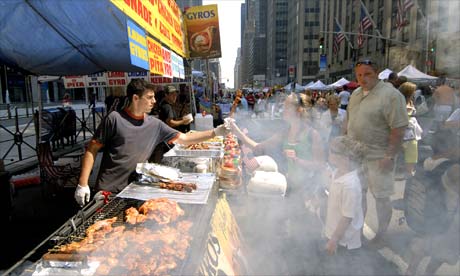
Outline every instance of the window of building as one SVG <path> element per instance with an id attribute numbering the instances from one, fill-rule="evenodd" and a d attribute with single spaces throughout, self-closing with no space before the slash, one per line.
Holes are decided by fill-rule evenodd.
<path id="1" fill-rule="evenodd" d="M 438 1 L 439 4 L 438 9 L 438 20 L 438 30 L 440 32 L 447 32 L 448 30 L 449 19 L 446 13 L 448 14 L 449 13 L 449 9 L 450 1 Z"/>

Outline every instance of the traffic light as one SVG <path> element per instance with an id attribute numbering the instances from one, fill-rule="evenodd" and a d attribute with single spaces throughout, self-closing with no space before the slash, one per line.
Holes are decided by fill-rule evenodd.
<path id="1" fill-rule="evenodd" d="M 431 53 L 434 53 L 436 50 L 436 40 L 432 40 L 430 46 L 429 50 L 430 50 Z"/>
<path id="2" fill-rule="evenodd" d="M 319 40 L 319 47 L 322 51 L 323 48 L 324 42 L 324 37 L 321 37 Z"/>

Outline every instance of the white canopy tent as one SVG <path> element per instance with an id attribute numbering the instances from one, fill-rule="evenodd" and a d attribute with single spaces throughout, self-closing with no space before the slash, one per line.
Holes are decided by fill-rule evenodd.
<path id="1" fill-rule="evenodd" d="M 303 86 L 306 88 L 309 86 L 314 84 L 316 82 L 313 81 L 311 81 L 307 84 Z"/>
<path id="2" fill-rule="evenodd" d="M 379 73 L 378 78 L 381 80 L 388 79 L 389 76 L 393 71 L 387 68 L 388 69 L 386 69 Z"/>
<path id="3" fill-rule="evenodd" d="M 349 83 L 351 81 L 349 81 L 344 78 L 342 78 L 337 81 L 329 85 L 329 86 L 334 87 L 341 87 Z"/>
<path id="4" fill-rule="evenodd" d="M 404 76 L 411 80 L 435 80 L 439 78 L 432 76 L 431 76 L 424 73 L 420 71 L 413 66 L 412 65 L 408 65 L 398 73 L 398 76 Z"/>
<path id="5" fill-rule="evenodd" d="M 297 83 L 295 83 L 295 91 L 302 91 L 306 88 L 305 87 Z M 292 89 L 292 84 L 294 83 L 291 83 L 287 84 L 284 88 L 283 86 L 284 90 L 291 91 Z"/>
<path id="6" fill-rule="evenodd" d="M 331 88 L 330 86 L 326 85 L 322 82 L 319 80 L 313 84 L 306 87 L 306 89 L 313 90 L 330 90 Z"/>

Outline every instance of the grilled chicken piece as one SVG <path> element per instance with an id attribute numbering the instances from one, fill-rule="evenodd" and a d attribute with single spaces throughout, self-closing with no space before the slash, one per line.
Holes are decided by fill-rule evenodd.
<path id="1" fill-rule="evenodd" d="M 112 268 L 113 267 L 109 265 L 104 263 L 101 263 L 97 269 L 95 274 L 98 275 L 109 275 Z"/>
<path id="2" fill-rule="evenodd" d="M 165 257 L 160 259 L 159 262 L 158 267 L 155 269 L 154 274 L 157 275 L 161 275 L 166 274 L 167 270 L 171 270 L 177 267 L 177 264 L 173 256 L 165 256 Z"/>
<path id="3" fill-rule="evenodd" d="M 139 212 L 146 215 L 148 219 L 152 219 L 156 221 L 160 224 L 166 224 L 170 222 L 174 221 L 180 216 L 184 215 L 184 212 L 177 203 L 166 198 L 157 198 L 159 199 L 154 199 L 144 202 L 139 209 Z"/>
<path id="4" fill-rule="evenodd" d="M 112 229 L 112 225 L 117 219 L 117 217 L 113 217 L 113 218 L 103 220 L 95 222 L 94 224 L 89 227 L 88 228 L 86 231 L 87 236 L 91 236 L 92 235 L 96 232 L 99 231 L 110 232 Z"/>

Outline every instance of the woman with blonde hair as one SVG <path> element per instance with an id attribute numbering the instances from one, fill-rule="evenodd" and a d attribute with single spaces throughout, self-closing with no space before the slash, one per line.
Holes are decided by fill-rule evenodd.
<path id="1" fill-rule="evenodd" d="M 408 177 L 414 176 L 415 172 L 415 166 L 418 161 L 418 142 L 421 138 L 422 130 L 415 117 L 416 110 L 413 101 L 413 96 L 415 92 L 416 88 L 415 84 L 411 82 L 405 82 L 399 86 L 399 91 L 402 93 L 406 100 L 406 107 L 409 118 L 409 123 L 405 131 L 404 138 L 403 148 L 404 152 L 404 158 L 406 166 L 406 173 Z"/>

